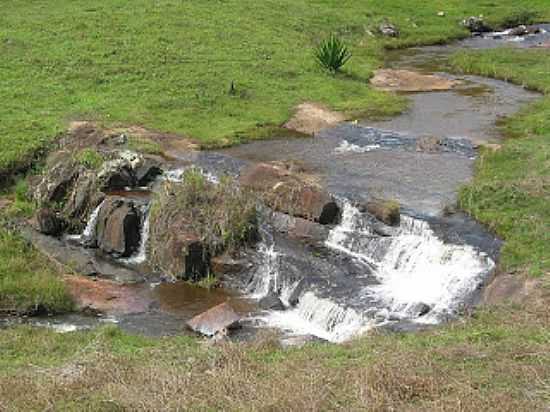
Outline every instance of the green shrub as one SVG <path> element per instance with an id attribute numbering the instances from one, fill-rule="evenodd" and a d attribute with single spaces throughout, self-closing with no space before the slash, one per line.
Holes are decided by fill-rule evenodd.
<path id="1" fill-rule="evenodd" d="M 336 73 L 348 62 L 352 55 L 345 44 L 337 37 L 333 34 L 327 39 L 321 42 L 321 44 L 315 49 L 315 57 L 320 66 L 332 73 Z"/>

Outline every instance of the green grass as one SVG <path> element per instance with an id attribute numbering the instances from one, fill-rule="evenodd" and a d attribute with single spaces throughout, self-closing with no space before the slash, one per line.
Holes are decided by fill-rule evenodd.
<path id="1" fill-rule="evenodd" d="M 72 309 L 72 302 L 66 290 L 64 283 L 57 272 L 46 259 L 17 236 L 1 228 L 0 233 L 0 312 L 19 313 L 32 313 L 39 309 L 51 313 L 64 312 Z"/>
<path id="2" fill-rule="evenodd" d="M 529 50 L 496 49 L 498 50 L 462 52 L 453 57 L 454 68 L 466 72 L 504 79 L 521 84 L 546 94 L 543 98 L 504 122 L 501 127 L 508 137 L 504 142 L 502 149 L 496 152 L 489 150 L 483 151 L 477 163 L 477 171 L 474 181 L 463 189 L 460 195 L 460 205 L 479 220 L 487 224 L 506 240 L 501 261 L 504 271 L 525 270 L 535 276 L 550 272 L 550 171 L 550 77 L 550 56 L 547 51 Z"/>
<path id="3" fill-rule="evenodd" d="M 155 129 L 187 135 L 208 146 L 244 141 L 243 135 L 259 126 L 276 126 L 288 119 L 294 105 L 305 100 L 317 101 L 352 114 L 383 115 L 395 113 L 403 108 L 403 100 L 371 89 L 366 83 L 373 70 L 379 66 L 382 46 L 401 47 L 415 44 L 441 42 L 467 35 L 459 23 L 465 16 L 484 13 L 493 22 L 500 22 L 525 10 L 539 11 L 538 19 L 550 18 L 546 0 L 512 1 L 463 1 L 349 0 L 343 6 L 340 1 L 270 0 L 265 1 L 233 0 L 212 2 L 168 0 L 150 1 L 104 0 L 91 3 L 83 0 L 5 0 L 0 17 L 0 79 L 0 98 L 3 103 L 0 108 L 0 169 L 3 173 L 27 164 L 63 130 L 70 119 L 89 119 L 111 124 L 139 124 Z M 340 76 L 327 76 L 316 64 L 312 51 L 329 33 L 335 33 L 349 44 L 354 56 Z M 368 35 L 386 17 L 398 25 L 402 34 L 399 40 L 386 40 Z M 439 10 L 447 12 L 445 17 L 436 16 Z M 229 93 L 231 82 L 235 85 L 235 93 Z"/>

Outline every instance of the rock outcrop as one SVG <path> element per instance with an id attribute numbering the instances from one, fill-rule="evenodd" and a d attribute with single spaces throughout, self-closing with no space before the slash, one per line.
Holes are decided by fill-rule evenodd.
<path id="1" fill-rule="evenodd" d="M 492 29 L 485 21 L 483 17 L 472 16 L 467 18 L 462 21 L 462 25 L 466 28 L 473 33 L 483 33 L 492 31 Z"/>
<path id="2" fill-rule="evenodd" d="M 117 257 L 129 257 L 138 250 L 140 243 L 140 215 L 139 208 L 134 201 L 119 197 L 108 197 L 105 201 L 99 213 L 96 228 L 97 246 L 106 253 L 111 254 Z"/>
<path id="3" fill-rule="evenodd" d="M 277 211 L 323 224 L 331 224 L 336 223 L 339 217 L 339 208 L 336 202 L 327 192 L 323 190 L 314 177 L 303 172 L 293 171 L 288 164 L 276 163 L 260 163 L 250 167 L 243 172 L 240 178 L 240 184 L 244 187 L 251 190 L 260 195 L 261 199 L 270 207 Z"/>
<path id="4" fill-rule="evenodd" d="M 306 102 L 297 106 L 291 119 L 284 124 L 284 128 L 308 135 L 314 135 L 325 128 L 333 127 L 346 120 L 345 116 L 341 113 L 333 111 L 326 107 L 316 103 Z"/>

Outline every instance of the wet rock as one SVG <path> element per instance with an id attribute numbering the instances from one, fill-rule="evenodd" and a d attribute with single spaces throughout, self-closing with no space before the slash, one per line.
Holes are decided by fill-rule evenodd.
<path id="1" fill-rule="evenodd" d="M 98 247 L 105 252 L 113 255 L 117 257 L 129 257 L 138 250 L 140 242 L 140 217 L 138 209 L 134 201 L 118 197 L 109 197 L 105 202 L 99 213 L 98 218 L 96 231 Z"/>
<path id="2" fill-rule="evenodd" d="M 483 33 L 492 31 L 492 27 L 488 26 L 483 17 L 472 16 L 463 20 L 462 25 L 466 28 L 473 33 Z"/>
<path id="3" fill-rule="evenodd" d="M 138 186 L 142 187 L 147 186 L 155 180 L 158 176 L 162 175 L 163 171 L 161 167 L 160 168 L 160 163 L 152 159 L 145 158 L 142 164 L 138 166 L 135 170 L 135 178 Z"/>
<path id="4" fill-rule="evenodd" d="M 60 236 L 65 228 L 66 223 L 62 217 L 57 213 L 47 208 L 41 208 L 36 214 L 37 229 L 42 233 L 47 235 L 54 236 Z"/>
<path id="5" fill-rule="evenodd" d="M 421 152 L 434 153 L 440 152 L 442 147 L 442 139 L 435 137 L 420 137 L 416 142 L 416 150 Z"/>
<path id="6" fill-rule="evenodd" d="M 286 234 L 291 238 L 311 243 L 324 243 L 328 236 L 330 229 L 325 225 L 300 218 L 293 217 L 283 213 L 273 212 L 270 216 L 270 220 L 277 231 Z"/>
<path id="7" fill-rule="evenodd" d="M 431 307 L 428 305 L 424 303 L 417 303 L 408 308 L 408 312 L 414 317 L 421 317 L 427 314 L 431 311 Z"/>
<path id="8" fill-rule="evenodd" d="M 247 262 L 241 259 L 235 259 L 227 254 L 222 255 L 211 258 L 211 271 L 217 275 L 237 274 L 243 271 L 245 267 Z"/>
<path id="9" fill-rule="evenodd" d="M 377 200 L 379 199 L 370 201 L 366 205 L 366 211 L 377 219 L 390 226 L 398 226 L 400 223 L 400 206 L 398 202 L 390 200 Z"/>
<path id="10" fill-rule="evenodd" d="M 78 225 L 83 226 L 92 210 L 105 198 L 104 194 L 98 190 L 96 175 L 94 171 L 85 171 L 80 173 L 73 186 L 68 196 L 63 209 L 63 213 L 71 222 L 75 226 L 81 229 Z"/>
<path id="11" fill-rule="evenodd" d="M 426 75 L 407 70 L 381 69 L 376 71 L 370 81 L 372 85 L 381 90 L 390 91 L 413 92 L 443 91 L 450 90 L 460 83 L 459 81 L 448 79 L 444 77 L 436 75 Z"/>
<path id="12" fill-rule="evenodd" d="M 190 329 L 206 336 L 214 336 L 221 333 L 225 334 L 228 330 L 237 326 L 240 320 L 240 317 L 227 302 L 214 307 L 190 320 L 187 324 Z"/>
<path id="13" fill-rule="evenodd" d="M 282 302 L 278 296 L 272 293 L 271 293 L 266 296 L 260 299 L 258 303 L 261 309 L 268 310 L 284 310 L 285 308 L 284 304 Z"/>
<path id="14" fill-rule="evenodd" d="M 345 116 L 341 113 L 333 111 L 322 105 L 316 103 L 306 102 L 297 106 L 294 114 L 290 120 L 284 124 L 285 128 L 309 135 L 315 135 L 320 131 L 327 128 L 332 127 L 345 120 Z"/>
<path id="15" fill-rule="evenodd" d="M 530 33 L 529 29 L 525 25 L 521 25 L 517 27 L 511 29 L 509 33 L 510 36 L 524 36 Z"/>
<path id="16" fill-rule="evenodd" d="M 380 25 L 378 29 L 380 33 L 384 36 L 396 38 L 397 37 L 399 37 L 400 33 L 398 28 L 394 25 L 388 22 L 380 24 Z"/>
<path id="17" fill-rule="evenodd" d="M 329 224 L 336 223 L 339 217 L 339 207 L 333 198 L 321 188 L 314 177 L 303 173 L 294 173 L 287 168 L 284 163 L 262 163 L 251 166 L 243 172 L 240 178 L 241 185 L 258 193 L 267 205 L 277 211 L 323 224 Z"/>

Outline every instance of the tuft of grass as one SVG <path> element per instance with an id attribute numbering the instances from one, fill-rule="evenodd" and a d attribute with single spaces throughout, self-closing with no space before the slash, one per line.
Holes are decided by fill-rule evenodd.
<path id="1" fill-rule="evenodd" d="M 65 312 L 71 310 L 73 306 L 71 299 L 60 276 L 46 258 L 33 249 L 20 238 L 4 229 L 0 229 L 0 313 L 53 313 Z"/>
<path id="2" fill-rule="evenodd" d="M 342 40 L 337 37 L 333 34 L 328 39 L 323 40 L 315 50 L 314 55 L 316 60 L 321 67 L 333 74 L 339 72 L 344 65 L 352 58 L 352 54 Z"/>
<path id="3" fill-rule="evenodd" d="M 460 52 L 452 60 L 455 69 L 468 73 L 478 74 L 512 81 L 545 93 L 544 97 L 519 113 L 505 120 L 501 126 L 507 138 L 499 151 L 488 150 L 482 151 L 477 162 L 476 175 L 473 182 L 462 189 L 460 195 L 460 206 L 482 222 L 488 225 L 506 240 L 502 253 L 501 261 L 504 271 L 525 270 L 536 277 L 550 272 L 550 201 L 550 74 L 550 57 L 546 51 L 498 49 L 497 50 Z"/>
<path id="4" fill-rule="evenodd" d="M 83 166 L 91 170 L 96 170 L 100 168 L 104 161 L 103 157 L 97 150 L 90 148 L 85 148 L 80 151 L 74 155 L 77 162 Z"/>

